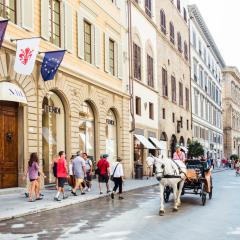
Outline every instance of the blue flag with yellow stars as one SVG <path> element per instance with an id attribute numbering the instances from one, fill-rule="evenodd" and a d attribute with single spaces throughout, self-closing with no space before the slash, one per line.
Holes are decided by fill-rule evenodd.
<path id="1" fill-rule="evenodd" d="M 46 52 L 42 63 L 41 70 L 41 74 L 44 81 L 46 81 L 54 79 L 54 77 L 63 59 L 65 52 L 65 50 L 58 50 L 60 51 L 56 51 Z"/>

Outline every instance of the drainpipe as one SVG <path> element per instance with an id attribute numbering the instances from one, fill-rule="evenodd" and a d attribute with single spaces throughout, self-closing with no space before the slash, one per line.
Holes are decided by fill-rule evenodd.
<path id="1" fill-rule="evenodd" d="M 132 23 L 131 4 L 131 0 L 127 0 L 128 14 L 128 42 L 129 60 L 129 85 L 130 103 L 130 112 L 132 119 L 132 123 L 131 128 L 129 132 L 131 133 L 134 132 L 135 128 L 135 124 L 134 107 L 134 95 L 133 76 L 133 67 L 132 54 L 133 56 L 132 49 L 132 43 L 133 45 L 132 38 Z"/>

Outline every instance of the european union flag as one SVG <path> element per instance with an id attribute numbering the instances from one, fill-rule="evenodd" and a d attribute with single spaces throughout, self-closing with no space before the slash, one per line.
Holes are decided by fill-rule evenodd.
<path id="1" fill-rule="evenodd" d="M 4 38 L 6 29 L 8 24 L 8 20 L 4 20 L 0 21 L 0 48 L 1 48 Z"/>
<path id="2" fill-rule="evenodd" d="M 54 77 L 63 59 L 65 52 L 65 50 L 59 50 L 61 51 L 56 51 L 46 52 L 44 57 L 41 69 L 41 74 L 44 81 L 46 81 L 54 79 Z"/>

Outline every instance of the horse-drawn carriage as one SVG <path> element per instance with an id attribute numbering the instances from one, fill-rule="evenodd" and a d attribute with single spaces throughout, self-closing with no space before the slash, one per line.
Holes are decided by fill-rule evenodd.
<path id="1" fill-rule="evenodd" d="M 181 195 L 188 194 L 200 195 L 202 202 L 203 207 L 206 204 L 207 194 L 211 200 L 213 191 L 212 180 L 211 171 L 207 161 L 193 160 L 187 160 L 186 163 L 187 170 L 185 174 L 186 174 L 186 177 L 182 191 Z M 164 190 L 164 201 L 168 203 L 169 199 L 172 189 L 170 186 L 166 186 Z"/>

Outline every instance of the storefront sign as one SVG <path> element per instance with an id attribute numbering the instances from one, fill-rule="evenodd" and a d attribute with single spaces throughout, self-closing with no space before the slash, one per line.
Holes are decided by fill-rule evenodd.
<path id="1" fill-rule="evenodd" d="M 7 101 L 18 102 L 22 103 L 27 104 L 27 100 L 25 95 L 23 91 L 16 85 L 12 83 L 8 82 L 1 82 L 0 85 L 0 100 Z"/>
<path id="2" fill-rule="evenodd" d="M 50 106 L 46 105 L 44 107 L 44 111 L 47 112 L 51 113 L 60 114 L 61 113 L 60 108 L 54 106 Z"/>
<path id="3" fill-rule="evenodd" d="M 106 119 L 106 123 L 110 125 L 115 125 L 115 121 L 110 119 Z"/>

